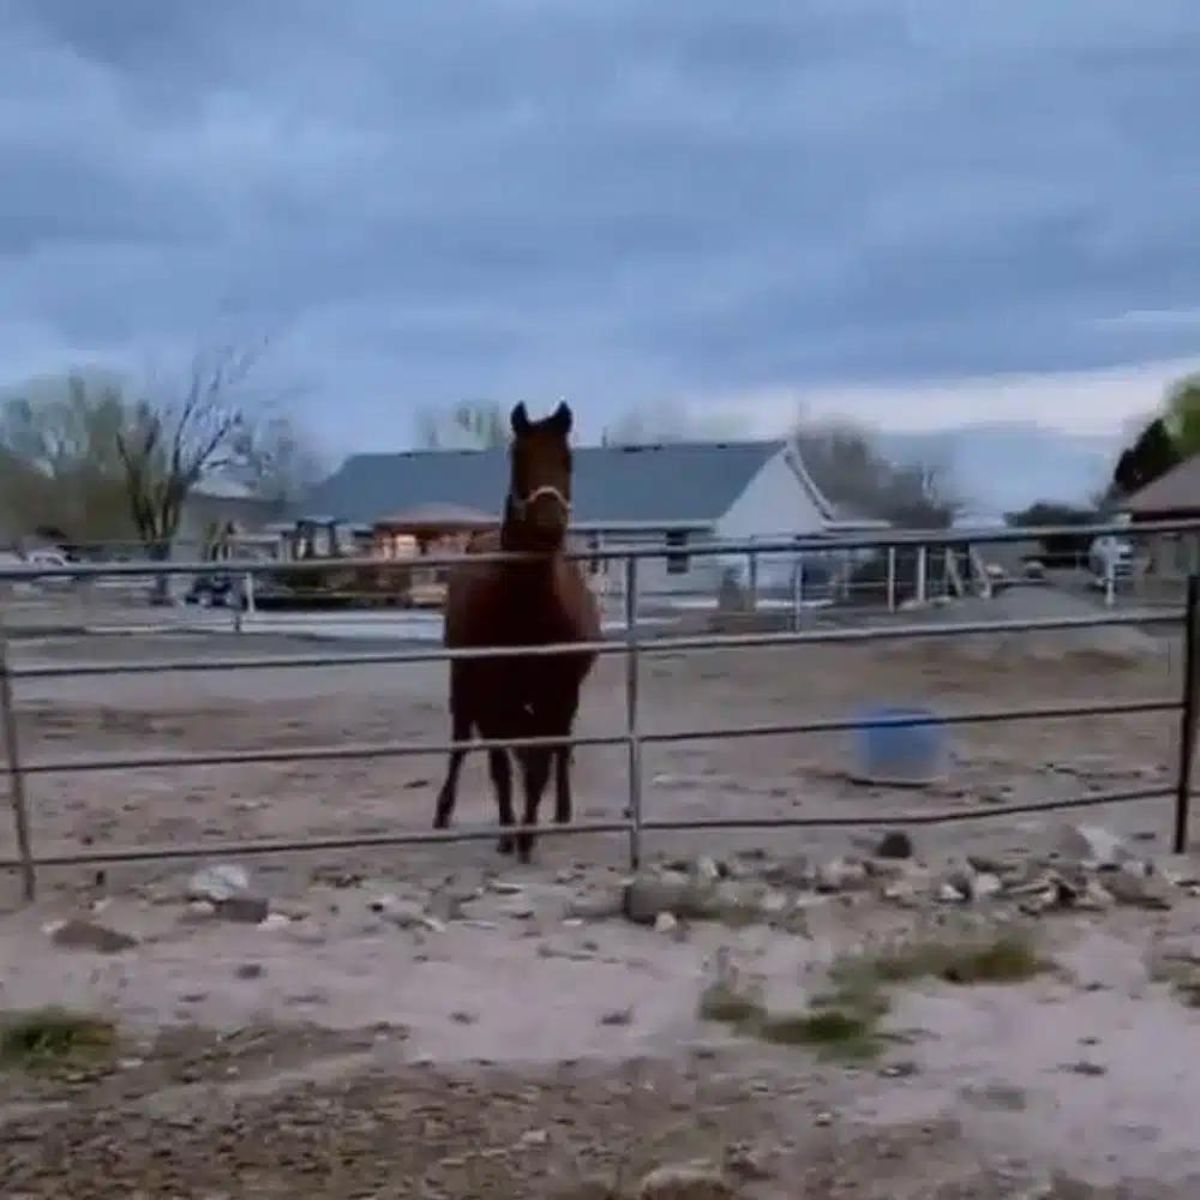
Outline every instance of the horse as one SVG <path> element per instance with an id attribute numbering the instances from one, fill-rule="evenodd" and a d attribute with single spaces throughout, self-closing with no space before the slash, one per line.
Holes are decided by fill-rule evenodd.
<path id="1" fill-rule="evenodd" d="M 478 535 L 467 548 L 467 556 L 502 551 L 528 555 L 520 560 L 456 563 L 448 573 L 443 644 L 448 648 L 512 647 L 595 642 L 602 636 L 599 609 L 579 563 L 564 556 L 572 499 L 571 409 L 564 402 L 544 420 L 532 421 L 521 402 L 511 412 L 510 482 L 499 530 Z M 545 737 L 568 738 L 574 725 L 582 686 L 595 662 L 595 651 L 450 660 L 449 706 L 453 742 L 464 743 L 476 735 L 487 740 Z M 500 836 L 500 853 L 516 852 L 521 863 L 530 861 L 541 799 L 554 762 L 556 824 L 571 821 L 571 746 L 561 746 L 516 748 L 524 790 L 524 832 Z M 488 761 L 502 828 L 514 825 L 511 761 L 507 749 L 488 748 Z M 437 800 L 434 829 L 446 829 L 452 818 L 465 748 L 451 750 L 447 774 Z"/>

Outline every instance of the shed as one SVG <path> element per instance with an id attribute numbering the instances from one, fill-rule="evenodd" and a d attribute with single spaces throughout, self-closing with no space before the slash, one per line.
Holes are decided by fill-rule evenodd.
<path id="1" fill-rule="evenodd" d="M 1195 455 L 1180 463 L 1128 498 L 1122 507 L 1135 527 L 1137 523 L 1195 519 L 1200 518 L 1200 455 Z M 1194 533 L 1156 534 L 1146 544 L 1149 570 L 1154 575 L 1167 579 L 1184 576 L 1200 568 L 1200 541 Z"/>

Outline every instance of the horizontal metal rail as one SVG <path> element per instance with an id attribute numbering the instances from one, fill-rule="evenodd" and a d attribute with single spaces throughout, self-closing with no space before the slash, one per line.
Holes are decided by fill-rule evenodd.
<path id="1" fill-rule="evenodd" d="M 1061 538 L 1083 539 L 1104 536 L 1135 538 L 1161 534 L 1200 533 L 1200 519 L 1138 523 L 967 530 L 914 530 L 846 536 L 801 535 L 750 541 L 689 541 L 684 551 L 664 541 L 643 546 L 622 544 L 592 548 L 572 547 L 563 551 L 567 558 L 579 561 L 663 558 L 685 552 L 689 558 L 741 555 L 770 556 L 822 551 L 988 545 Z M 478 554 L 430 555 L 415 559 L 353 558 L 280 561 L 262 559 L 178 562 L 30 564 L 0 566 L 0 583 L 46 579 L 139 576 L 189 576 L 215 573 L 248 575 L 301 574 L 337 569 L 406 570 L 451 567 L 462 562 L 539 561 L 537 554 L 498 551 Z"/>
<path id="2" fill-rule="evenodd" d="M 115 850 L 93 849 L 38 855 L 31 860 L 35 867 L 89 866 L 147 861 L 270 855 L 274 854 L 481 841 L 527 832 L 542 836 L 629 833 L 631 821 L 610 821 L 529 826 L 467 826 L 445 830 L 414 830 L 390 834 L 226 842 L 186 846 L 148 846 Z M 1056 800 L 969 809 L 945 809 L 933 812 L 882 812 L 867 816 L 811 817 L 786 816 L 774 817 L 692 818 L 684 820 L 644 820 L 643 831 L 711 830 L 715 829 L 846 828 L 922 825 L 993 819 L 1025 814 L 1167 798 L 1174 793 L 1170 785 L 1154 788 L 1130 789 L 1075 796 Z M 22 867 L 20 859 L 0 858 L 0 871 Z"/>
<path id="3" fill-rule="evenodd" d="M 760 633 L 657 637 L 639 641 L 639 654 L 658 656 L 701 650 L 737 649 L 818 644 L 846 644 L 962 636 L 1087 629 L 1118 626 L 1178 625 L 1182 618 L 1182 608 L 1167 608 L 1118 613 L 1111 609 L 1088 616 L 981 622 L 948 622 Z M 567 654 L 623 655 L 629 650 L 626 640 L 607 640 L 591 642 L 555 643 L 541 645 L 456 648 L 432 646 L 427 650 L 284 656 L 234 656 L 206 659 L 156 659 L 137 662 L 32 664 L 12 666 L 10 673 L 13 678 L 49 678 L 173 672 L 201 672 L 230 670 L 414 664 L 432 662 L 553 656 Z"/>
<path id="4" fill-rule="evenodd" d="M 456 750 L 548 748 L 571 746 L 602 747 L 628 745 L 634 736 L 643 744 L 851 732 L 866 727 L 910 727 L 1068 719 L 1081 716 L 1105 717 L 1179 711 L 1179 698 L 971 710 L 949 714 L 871 718 L 837 718 L 795 722 L 599 735 L 466 740 L 422 743 L 365 743 L 240 751 L 218 750 L 176 755 L 126 755 L 35 761 L 21 764 L 25 775 L 78 773 L 100 771 L 257 765 L 444 755 Z"/>

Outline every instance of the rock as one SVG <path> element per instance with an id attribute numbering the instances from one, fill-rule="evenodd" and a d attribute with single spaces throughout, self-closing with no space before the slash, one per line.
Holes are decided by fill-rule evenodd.
<path id="1" fill-rule="evenodd" d="M 1187 855 L 1165 855 L 1154 864 L 1154 872 L 1174 886 L 1190 889 L 1200 886 L 1200 872 L 1195 861 Z"/>
<path id="2" fill-rule="evenodd" d="M 268 932 L 290 928 L 291 922 L 285 915 L 278 913 L 268 913 L 263 920 L 258 923 L 256 927 L 260 930 Z"/>
<path id="3" fill-rule="evenodd" d="M 729 1180 L 720 1168 L 708 1161 L 698 1160 L 694 1162 L 664 1166 L 652 1171 L 642 1179 L 636 1193 L 638 1200 L 733 1200 L 735 1194 Z"/>
<path id="4" fill-rule="evenodd" d="M 736 1179 L 748 1183 L 762 1182 L 773 1178 L 773 1173 L 766 1165 L 766 1154 L 758 1148 L 744 1145 L 732 1145 L 726 1153 L 725 1166 L 729 1174 Z"/>
<path id="5" fill-rule="evenodd" d="M 1121 838 L 1101 826 L 1080 824 L 1061 826 L 1056 839 L 1055 848 L 1058 854 L 1069 861 L 1087 864 L 1098 867 L 1119 865 L 1134 857 Z"/>
<path id="6" fill-rule="evenodd" d="M 1003 889 L 1003 883 L 997 875 L 989 873 L 976 873 L 971 878 L 970 882 L 972 899 L 976 901 L 993 897 L 999 894 Z"/>
<path id="7" fill-rule="evenodd" d="M 669 913 L 676 917 L 705 918 L 715 915 L 720 910 L 715 888 L 702 884 L 688 876 L 675 873 L 650 874 L 642 873 L 626 884 L 623 896 L 623 913 L 633 923 L 649 925 L 654 924 L 660 913 Z"/>
<path id="8" fill-rule="evenodd" d="M 616 1027 L 631 1025 L 633 1020 L 633 1008 L 630 1006 L 625 1008 L 604 1013 L 600 1018 L 598 1023 L 602 1026 Z"/>
<path id="9" fill-rule="evenodd" d="M 968 902 L 971 898 L 970 883 L 969 879 L 957 874 L 939 883 L 936 891 L 937 899 L 943 903 L 959 904 Z"/>
<path id="10" fill-rule="evenodd" d="M 670 933 L 675 931 L 679 925 L 678 919 L 670 912 L 666 911 L 662 911 L 656 917 L 654 923 L 654 930 L 658 933 Z"/>
<path id="11" fill-rule="evenodd" d="M 918 902 L 917 890 L 912 881 L 905 879 L 899 879 L 883 887 L 881 894 L 883 898 L 902 907 L 915 907 Z"/>
<path id="12" fill-rule="evenodd" d="M 231 896 L 231 897 L 213 902 L 216 915 L 223 919 L 242 924 L 260 924 L 267 919 L 270 912 L 268 902 L 264 899 L 251 896 Z M 286 915 L 278 914 L 285 922 L 290 919 Z"/>
<path id="13" fill-rule="evenodd" d="M 235 971 L 235 977 L 240 980 L 254 980 L 262 977 L 264 973 L 264 969 L 262 965 L 258 963 L 245 963 L 238 966 Z"/>
<path id="14" fill-rule="evenodd" d="M 414 929 L 424 927 L 427 917 L 423 905 L 412 901 L 402 900 L 391 894 L 385 894 L 371 902 L 371 909 L 392 924 L 402 929 Z"/>
<path id="15" fill-rule="evenodd" d="M 886 833 L 875 850 L 876 857 L 887 859 L 907 859 L 913 857 L 914 849 L 910 836 L 904 831 L 897 830 Z"/>
<path id="16" fill-rule="evenodd" d="M 823 864 L 818 870 L 816 876 L 816 887 L 819 892 L 834 893 L 852 890 L 865 886 L 868 881 L 868 873 L 864 864 L 856 860 L 840 857 Z"/>
<path id="17" fill-rule="evenodd" d="M 1120 903 L 1153 910 L 1163 911 L 1171 908 L 1171 898 L 1169 894 L 1169 885 L 1158 875 L 1141 873 L 1127 865 L 1099 872 L 1098 880 L 1104 890 Z"/>
<path id="18" fill-rule="evenodd" d="M 53 944 L 66 949 L 85 950 L 105 954 L 119 953 L 135 947 L 138 943 L 136 938 L 90 921 L 71 919 L 51 928 L 50 932 Z"/>
<path id="19" fill-rule="evenodd" d="M 728 871 L 709 856 L 701 856 L 695 860 L 690 869 L 689 873 L 693 879 L 703 884 L 714 884 L 720 879 L 727 875 Z"/>
<path id="20" fill-rule="evenodd" d="M 759 872 L 759 877 L 773 886 L 789 888 L 806 889 L 814 885 L 814 872 L 808 859 L 801 855 L 793 858 L 765 865 Z"/>
<path id="21" fill-rule="evenodd" d="M 504 896 L 517 896 L 522 895 L 524 890 L 521 885 L 508 881 L 500 879 L 491 879 L 488 883 L 488 889 L 497 895 Z"/>
<path id="22" fill-rule="evenodd" d="M 520 1148 L 527 1149 L 545 1146 L 549 1143 L 549 1132 L 545 1129 L 535 1129 L 528 1131 L 521 1136 L 517 1143 Z"/>
<path id="23" fill-rule="evenodd" d="M 188 895 L 190 899 L 205 900 L 216 903 L 247 892 L 250 888 L 250 879 L 246 870 L 238 865 L 223 863 L 201 868 L 191 876 L 188 887 Z"/>
<path id="24" fill-rule="evenodd" d="M 185 913 L 185 919 L 192 921 L 203 921 L 214 917 L 216 913 L 216 906 L 213 902 L 205 900 L 195 900 L 188 903 Z"/>

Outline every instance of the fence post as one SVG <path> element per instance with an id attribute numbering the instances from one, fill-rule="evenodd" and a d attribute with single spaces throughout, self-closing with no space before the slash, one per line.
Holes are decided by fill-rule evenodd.
<path id="1" fill-rule="evenodd" d="M 896 548 L 893 544 L 887 548 L 887 607 L 889 612 L 895 612 L 897 604 L 896 588 L 897 580 L 897 557 Z"/>
<path id="2" fill-rule="evenodd" d="M 636 556 L 628 555 L 625 563 L 626 682 L 627 736 L 630 836 L 630 861 L 632 870 L 638 870 L 642 855 L 642 774 L 640 733 L 639 699 L 640 654 L 637 627 L 638 588 Z"/>
<path id="3" fill-rule="evenodd" d="M 794 556 L 792 579 L 792 632 L 799 632 L 802 626 L 802 617 L 804 582 L 804 565 L 803 552 L 799 552 Z"/>
<path id="4" fill-rule="evenodd" d="M 24 776 L 21 766 L 16 714 L 10 669 L 9 648 L 7 634 L 0 618 L 0 721 L 2 725 L 16 840 L 21 866 L 24 900 L 31 903 L 36 897 L 36 873 L 33 861 Z"/>
<path id="5" fill-rule="evenodd" d="M 1197 627 L 1200 620 L 1200 575 L 1192 574 L 1188 578 L 1184 636 L 1184 664 L 1175 817 L 1173 847 L 1175 853 L 1184 853 L 1187 847 L 1191 788 L 1196 737 L 1197 713 L 1197 686 L 1200 673 L 1200 631 Z"/>
<path id="6" fill-rule="evenodd" d="M 915 596 L 917 604 L 921 606 L 925 605 L 928 599 L 928 547 L 922 544 L 917 550 L 916 577 L 916 589 Z"/>

